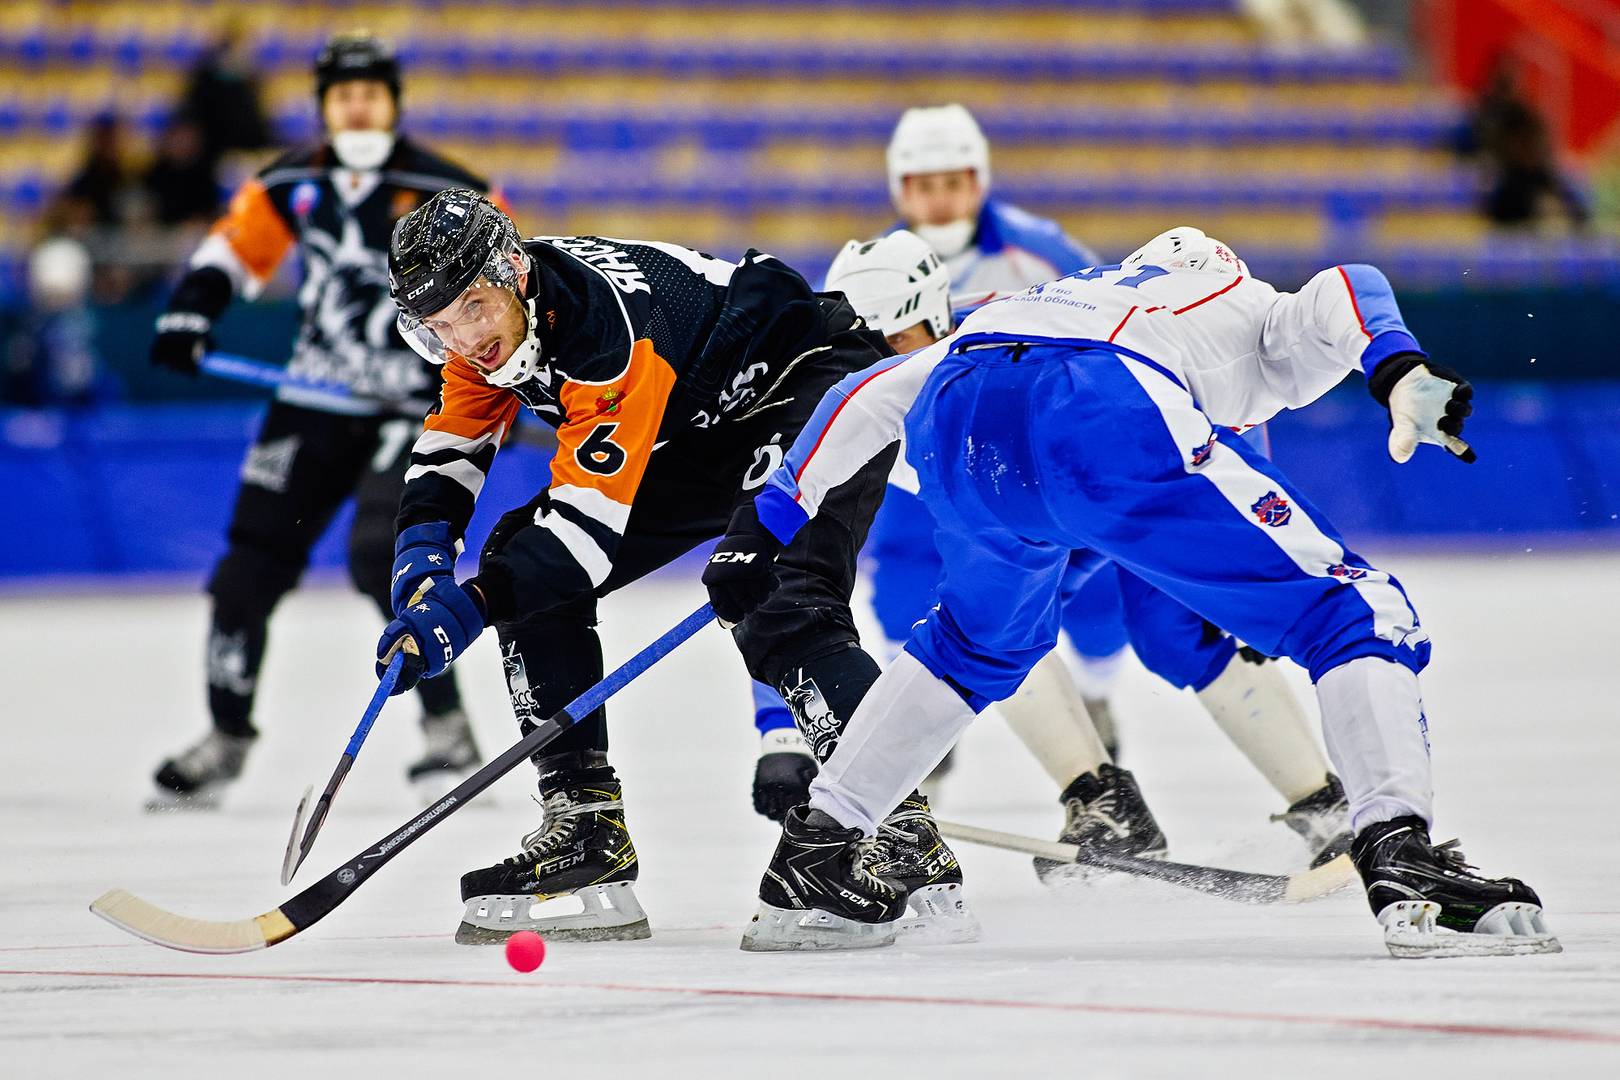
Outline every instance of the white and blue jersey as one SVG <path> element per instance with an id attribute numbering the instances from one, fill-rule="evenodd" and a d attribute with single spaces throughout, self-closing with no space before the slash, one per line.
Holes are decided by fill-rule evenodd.
<path id="1" fill-rule="evenodd" d="M 1428 659 L 1428 640 L 1398 583 L 1345 548 L 1332 526 L 1269 463 L 1233 433 L 1315 400 L 1354 370 L 1369 374 L 1392 355 L 1422 351 L 1404 325 L 1386 279 L 1372 266 L 1334 266 L 1291 295 L 1246 275 L 1140 266 L 1091 268 L 984 306 L 943 342 L 851 375 L 832 390 L 755 502 L 762 522 L 785 541 L 814 513 L 822 497 L 904 433 L 925 501 L 939 525 L 945 569 L 938 606 L 913 632 L 904 648 L 938 676 L 964 689 L 976 708 L 1009 695 L 1057 637 L 1059 584 L 1074 551 L 1088 548 L 1267 654 L 1291 656 L 1316 677 L 1349 660 L 1370 654 L 1420 669 Z"/>

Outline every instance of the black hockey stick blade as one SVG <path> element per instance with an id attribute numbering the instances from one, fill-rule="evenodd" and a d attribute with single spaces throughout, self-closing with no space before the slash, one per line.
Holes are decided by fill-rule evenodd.
<path id="1" fill-rule="evenodd" d="M 1021 852 L 1059 862 L 1075 863 L 1143 877 L 1236 902 L 1253 904 L 1296 903 L 1318 898 L 1355 883 L 1359 878 L 1347 855 L 1342 855 L 1322 866 L 1295 874 L 1275 875 L 1120 855 L 1086 853 L 1076 845 L 1033 838 L 946 821 L 937 821 L 941 833 L 948 838 Z"/>
<path id="2" fill-rule="evenodd" d="M 251 918 L 229 921 L 200 920 L 173 913 L 120 889 L 108 891 L 90 905 L 91 911 L 124 931 L 159 945 L 182 951 L 215 954 L 245 953 L 269 947 L 296 935 L 332 912 L 388 861 L 561 734 L 714 619 L 712 607 L 704 605 L 433 804 L 384 838 L 275 909 Z"/>

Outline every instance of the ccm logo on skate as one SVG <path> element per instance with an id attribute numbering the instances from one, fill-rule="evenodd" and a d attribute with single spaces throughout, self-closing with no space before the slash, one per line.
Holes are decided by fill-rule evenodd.
<path id="1" fill-rule="evenodd" d="M 736 563 L 747 564 L 753 561 L 757 553 L 753 552 L 717 552 L 711 556 L 710 563 Z"/>

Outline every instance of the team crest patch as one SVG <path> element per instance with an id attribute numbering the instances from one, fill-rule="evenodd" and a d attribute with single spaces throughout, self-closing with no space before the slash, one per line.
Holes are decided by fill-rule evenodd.
<path id="1" fill-rule="evenodd" d="M 1331 576 L 1344 580 L 1351 581 L 1361 580 L 1367 576 L 1368 571 L 1361 568 L 1351 567 L 1343 563 L 1339 563 L 1328 567 L 1327 573 Z"/>
<path id="2" fill-rule="evenodd" d="M 1273 528 L 1282 527 L 1288 523 L 1292 515 L 1292 507 L 1275 491 L 1271 491 L 1252 504 L 1251 509 L 1260 523 Z"/>
<path id="3" fill-rule="evenodd" d="M 290 207 L 295 217 L 306 218 L 311 214 L 320 202 L 321 193 L 319 188 L 313 181 L 303 181 L 293 188 L 289 200 Z"/>
<path id="4" fill-rule="evenodd" d="M 1199 467 L 1207 463 L 1212 455 L 1217 439 L 1216 434 L 1212 432 L 1207 442 L 1200 446 L 1193 448 L 1190 452 L 1190 463 L 1192 467 Z"/>
<path id="5" fill-rule="evenodd" d="M 610 415 L 618 413 L 624 392 L 617 388 L 610 388 L 602 393 L 596 400 L 595 404 L 597 415 Z"/>

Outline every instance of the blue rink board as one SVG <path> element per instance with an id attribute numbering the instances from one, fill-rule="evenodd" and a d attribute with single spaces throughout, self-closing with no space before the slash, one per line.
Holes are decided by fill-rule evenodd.
<path id="1" fill-rule="evenodd" d="M 1557 384 L 1499 383 L 1480 386 L 1468 434 L 1480 453 L 1479 463 L 1466 467 L 1426 447 L 1409 466 L 1395 467 L 1384 454 L 1385 416 L 1359 386 L 1345 386 L 1309 409 L 1281 417 L 1270 425 L 1274 458 L 1351 540 L 1400 538 L 1515 543 L 1527 536 L 1556 536 L 1578 541 L 1620 544 L 1620 381 Z M 0 411 L 0 489 L 5 492 L 6 520 L 0 530 L 0 578 L 16 580 L 49 575 L 205 574 L 221 550 L 240 462 L 260 417 L 261 405 L 234 402 L 119 406 L 78 413 Z M 549 453 L 519 444 L 500 453 L 469 534 L 473 550 L 500 512 L 526 501 L 549 480 Z M 313 566 L 342 567 L 350 513 L 343 512 L 315 551 Z"/>

